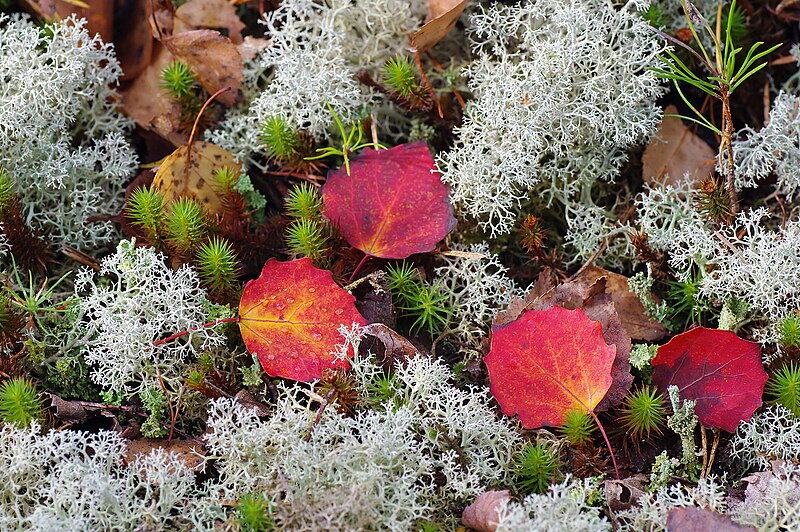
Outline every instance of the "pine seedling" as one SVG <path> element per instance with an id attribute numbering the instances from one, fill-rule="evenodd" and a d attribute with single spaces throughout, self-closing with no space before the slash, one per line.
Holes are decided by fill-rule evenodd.
<path id="1" fill-rule="evenodd" d="M 387 87 L 396 94 L 407 99 L 420 96 L 421 88 L 418 82 L 415 68 L 407 56 L 398 56 L 385 62 L 383 69 L 383 74 Z"/>
<path id="2" fill-rule="evenodd" d="M 160 87 L 167 91 L 174 100 L 182 103 L 194 98 L 194 92 L 198 86 L 194 75 L 188 65 L 178 60 L 174 60 L 162 69 L 161 74 Z"/>
<path id="3" fill-rule="evenodd" d="M 626 396 L 622 406 L 620 420 L 626 428 L 628 433 L 636 440 L 649 438 L 652 433 L 661 434 L 666 420 L 666 402 L 664 396 L 652 386 L 644 386 Z"/>
<path id="4" fill-rule="evenodd" d="M 770 376 L 765 388 L 766 394 L 772 398 L 772 402 L 777 403 L 782 405 L 792 412 L 795 416 L 800 417 L 800 367 L 792 361 Z"/>
<path id="5" fill-rule="evenodd" d="M 292 253 L 298 256 L 307 257 L 317 266 L 323 265 L 326 258 L 328 238 L 324 233 L 324 227 L 322 223 L 309 219 L 301 218 L 289 225 L 286 231 L 286 241 L 289 248 Z"/>
<path id="6" fill-rule="evenodd" d="M 351 121 L 349 133 L 345 131 L 343 123 L 330 104 L 326 102 L 328 108 L 332 114 L 343 141 L 341 148 L 330 147 L 320 148 L 316 150 L 319 155 L 307 157 L 303 160 L 312 161 L 322 159 L 331 156 L 341 156 L 343 159 L 347 175 L 350 176 L 350 165 L 349 163 L 351 154 L 361 149 L 368 147 L 372 147 L 376 149 L 386 149 L 386 147 L 380 144 L 372 142 L 362 142 L 363 138 L 363 131 L 362 124 L 360 120 L 356 122 Z"/>
<path id="7" fill-rule="evenodd" d="M 16 377 L 7 380 L 0 385 L 0 419 L 5 423 L 13 424 L 20 428 L 27 428 L 34 421 L 42 421 L 44 416 L 44 408 L 42 399 L 33 382 L 26 378 Z"/>
<path id="8" fill-rule="evenodd" d="M 701 182 L 694 199 L 694 205 L 696 210 L 707 219 L 718 224 L 728 224 L 733 220 L 734 205 L 732 205 L 730 196 L 726 190 L 723 182 L 713 177 L 709 177 Z"/>
<path id="9" fill-rule="evenodd" d="M 169 213 L 166 219 L 165 229 L 168 243 L 180 256 L 190 257 L 204 239 L 208 228 L 208 221 L 205 213 L 198 201 L 192 198 L 179 198 L 170 204 Z"/>
<path id="10" fill-rule="evenodd" d="M 532 214 L 528 214 L 518 229 L 518 234 L 521 246 L 530 257 L 535 258 L 542 256 L 543 252 L 543 247 L 547 234 L 546 230 L 539 219 Z"/>
<path id="11" fill-rule="evenodd" d="M 596 426 L 591 414 L 584 410 L 580 409 L 571 409 L 565 413 L 563 424 L 558 430 L 560 434 L 566 438 L 573 446 L 582 446 L 588 444 L 591 440 L 592 434 Z"/>
<path id="12" fill-rule="evenodd" d="M 278 164 L 286 164 L 294 162 L 300 155 L 301 139 L 299 132 L 288 123 L 285 117 L 278 115 L 274 115 L 267 118 L 261 126 L 260 139 L 265 151 L 267 158 L 271 161 Z"/>
<path id="13" fill-rule="evenodd" d="M 441 289 L 441 279 L 432 285 L 418 283 L 410 292 L 407 305 L 400 308 L 415 319 L 410 328 L 411 332 L 425 331 L 431 334 L 444 330 L 448 322 L 451 312 L 446 306 L 448 297 Z"/>
<path id="14" fill-rule="evenodd" d="M 322 377 L 319 383 L 318 393 L 323 397 L 328 398 L 328 403 L 336 403 L 338 412 L 347 415 L 351 414 L 360 401 L 359 393 L 356 380 L 343 368 L 326 368 L 322 373 Z"/>
<path id="15" fill-rule="evenodd" d="M 238 502 L 235 506 L 237 523 L 241 532 L 266 532 L 274 529 L 275 525 L 269 501 L 262 495 L 250 494 L 245 494 L 240 497 Z"/>
<path id="16" fill-rule="evenodd" d="M 132 223 L 142 230 L 147 241 L 157 249 L 161 247 L 166 216 L 166 208 L 163 193 L 154 187 L 147 188 L 139 187 L 131 195 L 127 207 L 126 212 Z"/>
<path id="17" fill-rule="evenodd" d="M 214 298 L 221 298 L 234 292 L 239 271 L 237 256 L 230 242 L 217 236 L 213 236 L 209 241 L 201 244 L 196 257 L 196 264 L 198 273 L 203 284 Z"/>
<path id="18" fill-rule="evenodd" d="M 288 193 L 285 204 L 287 215 L 294 218 L 318 221 L 322 219 L 322 212 L 323 202 L 321 197 L 318 192 L 317 188 L 310 184 L 305 182 L 293 187 Z"/>
<path id="19" fill-rule="evenodd" d="M 551 446 L 539 440 L 535 444 L 528 443 L 514 460 L 513 469 L 515 476 L 515 485 L 520 493 L 527 494 L 535 493 L 540 494 L 546 493 L 555 477 L 559 464 L 559 456 Z"/>

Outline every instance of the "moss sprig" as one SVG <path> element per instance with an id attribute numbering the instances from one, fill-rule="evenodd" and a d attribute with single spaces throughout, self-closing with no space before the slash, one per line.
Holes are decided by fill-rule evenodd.
<path id="1" fill-rule="evenodd" d="M 632 392 L 624 399 L 621 411 L 620 420 L 626 428 L 627 432 L 636 440 L 649 438 L 653 434 L 661 434 L 666 421 L 666 398 L 653 386 L 644 386 Z"/>
<path id="2" fill-rule="evenodd" d="M 570 442 L 573 446 L 582 446 L 587 444 L 591 441 L 592 435 L 596 427 L 595 422 L 592 417 L 587 411 L 580 409 L 572 409 L 567 411 L 564 417 L 563 424 L 558 428 L 558 432 Z"/>
<path id="3" fill-rule="evenodd" d="M 534 443 L 528 443 L 514 460 L 513 467 L 515 478 L 514 484 L 520 493 L 527 494 L 536 493 L 541 494 L 546 493 L 556 476 L 560 461 L 557 453 L 552 446 L 542 441 L 538 441 Z"/>
<path id="4" fill-rule="evenodd" d="M 800 417 L 800 367 L 793 361 L 787 364 L 770 376 L 765 387 L 766 395 L 771 398 L 772 402 L 780 404 L 792 412 L 795 416 Z"/>
<path id="5" fill-rule="evenodd" d="M 31 380 L 23 377 L 14 377 L 0 384 L 0 419 L 5 423 L 13 424 L 21 428 L 26 428 L 34 421 L 42 421 L 44 417 L 44 408 L 43 401 L 34 384 Z"/>

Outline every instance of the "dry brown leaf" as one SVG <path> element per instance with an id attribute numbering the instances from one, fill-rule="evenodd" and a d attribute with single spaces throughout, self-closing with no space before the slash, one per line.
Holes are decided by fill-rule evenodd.
<path id="1" fill-rule="evenodd" d="M 137 456 L 146 455 L 156 449 L 162 449 L 175 455 L 187 467 L 195 472 L 200 471 L 204 468 L 205 462 L 205 452 L 201 443 L 197 441 L 173 439 L 172 441 L 141 438 L 134 440 L 128 440 L 126 453 L 122 463 L 129 465 Z"/>
<path id="2" fill-rule="evenodd" d="M 230 40 L 216 31 L 203 29 L 184 32 L 165 37 L 162 42 L 171 53 L 189 66 L 199 82 L 211 95 L 223 88 L 228 87 L 232 90 L 221 94 L 216 98 L 230 107 L 238 101 L 243 80 L 243 70 L 244 64 L 237 48 Z"/>
<path id="3" fill-rule="evenodd" d="M 420 351 L 407 339 L 392 329 L 382 323 L 372 323 L 365 326 L 364 330 L 366 334 L 376 337 L 384 344 L 386 350 L 385 355 L 385 359 L 391 361 L 393 366 L 399 365 L 403 365 L 403 362 L 421 355 Z"/>
<path id="4" fill-rule="evenodd" d="M 666 528 L 667 532 L 743 532 L 750 531 L 755 532 L 755 528 L 738 524 L 733 521 L 730 516 L 721 514 L 717 512 L 707 509 L 689 506 L 690 507 L 677 507 L 670 510 L 667 515 L 667 519 Z"/>
<path id="5" fill-rule="evenodd" d="M 474 502 L 464 509 L 461 519 L 462 524 L 479 532 L 495 532 L 499 519 L 499 512 L 503 504 L 510 502 L 510 495 L 508 490 L 494 491 L 487 491 L 482 494 L 477 496 Z"/>
<path id="6" fill-rule="evenodd" d="M 429 0 L 428 5 L 428 16 L 424 25 L 411 36 L 411 46 L 418 52 L 424 52 L 430 49 L 447 35 L 453 28 L 466 6 L 466 0 Z"/>
<path id="7" fill-rule="evenodd" d="M 688 173 L 690 179 L 694 182 L 699 182 L 708 177 L 713 173 L 716 154 L 712 148 L 683 124 L 681 118 L 665 116 L 656 134 L 646 148 L 642 159 L 643 169 L 643 178 L 648 184 L 657 181 L 662 181 L 665 175 L 669 176 L 666 182 L 675 183 L 684 179 L 684 175 Z M 677 114 L 677 109 L 671 105 L 665 109 L 665 114 Z"/>
<path id="8" fill-rule="evenodd" d="M 152 61 L 122 95 L 123 109 L 138 125 L 147 130 L 154 131 L 177 146 L 188 143 L 188 135 L 176 132 L 181 125 L 179 119 L 181 110 L 179 104 L 171 99 L 160 87 L 161 73 L 162 69 L 168 65 L 173 58 L 172 54 L 159 43 L 155 43 Z"/>
<path id="9" fill-rule="evenodd" d="M 630 509 L 633 506 L 637 505 L 640 499 L 649 495 L 646 486 L 649 481 L 649 476 L 642 474 L 638 474 L 619 480 L 606 480 L 604 483 L 604 493 L 607 505 L 613 514 Z"/>
<path id="10" fill-rule="evenodd" d="M 215 171 L 224 167 L 232 169 L 235 175 L 239 175 L 241 168 L 240 164 L 236 162 L 232 154 L 220 147 L 208 142 L 198 141 L 192 144 L 190 152 L 188 146 L 181 146 L 164 159 L 153 180 L 153 186 L 163 192 L 167 203 L 180 197 L 192 197 L 199 201 L 210 214 L 221 213 L 223 209 L 222 201 L 216 189 Z"/>
<path id="11" fill-rule="evenodd" d="M 131 22 L 123 26 L 115 37 L 115 49 L 123 71 L 123 80 L 127 81 L 135 79 L 144 71 L 151 62 L 154 44 L 147 15 L 147 0 L 135 0 L 126 4 L 125 18 Z"/>
<path id="12" fill-rule="evenodd" d="M 64 0 L 23 0 L 23 6 L 50 22 L 64 19 L 74 14 L 79 18 L 83 18 L 87 20 L 86 28 L 91 36 L 99 34 L 105 43 L 113 42 L 114 34 L 114 2 L 106 0 L 102 1 Z"/>
<path id="13" fill-rule="evenodd" d="M 651 319 L 646 315 L 645 310 L 638 296 L 629 290 L 628 277 L 594 266 L 590 266 L 580 273 L 575 280 L 587 285 L 592 285 L 598 278 L 606 277 L 606 290 L 611 296 L 622 324 L 632 339 L 641 341 L 654 342 L 663 338 L 667 333 L 666 328 L 661 324 Z"/>
<path id="14" fill-rule="evenodd" d="M 228 36 L 235 45 L 243 42 L 241 30 L 246 28 L 237 15 L 235 7 L 226 0 L 190 0 L 183 4 L 175 11 L 174 34 L 199 29 L 212 29 L 225 28 L 228 32 Z"/>
<path id="15" fill-rule="evenodd" d="M 159 39 L 172 35 L 174 23 L 174 12 L 170 0 L 147 0 L 147 18 L 151 28 L 151 34 L 154 38 Z"/>

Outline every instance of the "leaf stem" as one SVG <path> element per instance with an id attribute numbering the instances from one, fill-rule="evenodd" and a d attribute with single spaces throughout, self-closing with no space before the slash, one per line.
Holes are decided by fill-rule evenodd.
<path id="1" fill-rule="evenodd" d="M 354 270 L 350 277 L 348 281 L 348 285 L 354 281 L 355 277 L 358 272 L 366 262 L 369 256 L 369 255 L 365 253 L 364 256 Z"/>
<path id="2" fill-rule="evenodd" d="M 614 452 L 606 433 L 603 426 L 600 421 L 597 415 L 591 409 L 587 411 L 594 419 L 603 437 L 611 456 L 612 461 L 617 481 L 620 480 L 620 476 L 618 466 L 616 461 Z"/>

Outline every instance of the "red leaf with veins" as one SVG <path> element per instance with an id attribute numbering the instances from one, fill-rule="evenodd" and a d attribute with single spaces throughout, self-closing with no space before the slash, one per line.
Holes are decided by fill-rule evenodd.
<path id="1" fill-rule="evenodd" d="M 265 264 L 260 276 L 246 284 L 240 301 L 239 324 L 242 337 L 249 352 L 255 354 L 268 375 L 306 382 L 321 378 L 323 370 L 333 367 L 349 367 L 348 360 L 337 360 L 332 353 L 342 340 L 338 330 L 342 324 L 349 326 L 354 322 L 364 326 L 365 321 L 355 308 L 355 298 L 334 282 L 330 271 L 315 268 L 307 258 L 281 263 L 272 258 Z"/>
<path id="2" fill-rule="evenodd" d="M 670 385 L 678 386 L 681 398 L 696 401 L 695 412 L 703 426 L 719 428 L 733 433 L 740 422 L 749 420 L 753 413 L 761 406 L 763 390 L 768 376 L 763 367 L 759 344 L 743 340 L 730 331 L 698 327 L 673 337 L 667 344 L 661 346 L 652 362 L 654 369 L 653 380 L 664 393 Z"/>
<path id="3" fill-rule="evenodd" d="M 511 416 L 516 414 L 525 428 L 562 425 L 566 413 L 573 408 L 592 413 L 612 385 L 612 368 L 616 354 L 616 346 L 606 344 L 600 322 L 589 319 L 581 309 L 567 310 L 558 306 L 543 311 L 529 310 L 507 325 L 493 329 L 490 352 L 484 359 L 489 372 L 492 393 L 501 405 L 504 414 Z"/>
<path id="4" fill-rule="evenodd" d="M 397 146 L 387 150 L 374 150 L 367 148 L 354 157 L 350 163 L 351 173 L 348 177 L 344 168 L 330 171 L 322 191 L 325 207 L 325 216 L 339 227 L 342 236 L 354 247 L 369 255 L 382 258 L 403 259 L 413 254 L 429 252 L 457 225 L 447 189 L 443 183 L 425 142 L 417 142 Z"/>

